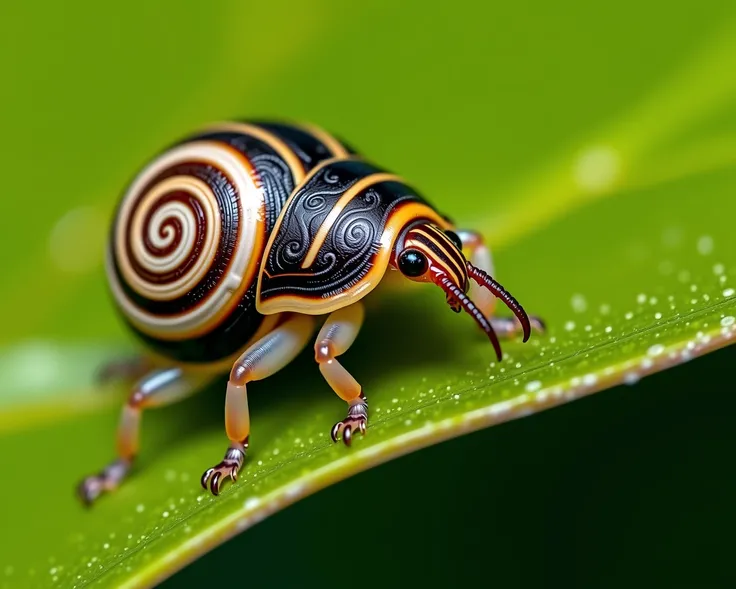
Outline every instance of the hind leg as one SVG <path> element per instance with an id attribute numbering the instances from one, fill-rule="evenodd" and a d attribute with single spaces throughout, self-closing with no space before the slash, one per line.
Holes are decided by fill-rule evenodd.
<path id="1" fill-rule="evenodd" d="M 201 479 L 202 486 L 217 496 L 220 491 L 222 481 L 229 477 L 235 481 L 244 461 L 250 435 L 250 422 L 246 386 L 250 382 L 260 380 L 272 375 L 290 363 L 306 345 L 314 330 L 315 320 L 312 316 L 294 314 L 247 349 L 234 364 L 227 386 L 225 406 L 225 423 L 227 436 L 230 442 L 229 446 L 222 461 L 205 472 Z"/>
<path id="2" fill-rule="evenodd" d="M 80 483 L 78 491 L 83 503 L 90 504 L 103 493 L 111 491 L 118 487 L 129 471 L 138 452 L 141 420 L 141 414 L 144 409 L 167 405 L 185 398 L 200 388 L 208 380 L 201 375 L 195 376 L 185 374 L 181 368 L 168 368 L 151 372 L 136 384 L 122 411 L 117 434 L 117 458 L 97 474 L 89 476 Z"/>
<path id="3" fill-rule="evenodd" d="M 497 300 L 490 291 L 471 282 L 469 295 L 475 304 L 490 321 L 495 331 L 502 337 L 512 337 L 521 332 L 522 328 L 518 320 L 514 317 L 494 317 Z M 468 261 L 474 266 L 483 270 L 492 276 L 496 273 L 491 252 L 484 240 L 482 235 L 474 231 L 466 230 L 458 230 L 457 233 L 463 245 L 463 249 L 470 253 Z M 533 329 L 544 332 L 545 326 L 541 318 L 531 315 L 529 319 Z"/>

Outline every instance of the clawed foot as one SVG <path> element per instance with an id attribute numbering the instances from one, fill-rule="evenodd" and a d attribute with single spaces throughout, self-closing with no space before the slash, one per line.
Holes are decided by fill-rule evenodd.
<path id="1" fill-rule="evenodd" d="M 216 496 L 219 495 L 222 483 L 226 478 L 230 477 L 235 483 L 239 471 L 244 461 L 246 445 L 241 448 L 229 448 L 223 460 L 216 466 L 208 469 L 202 476 L 201 483 L 204 489 L 209 490 Z"/>
<path id="2" fill-rule="evenodd" d="M 346 419 L 336 423 L 331 430 L 331 437 L 333 442 L 337 442 L 342 433 L 342 439 L 345 445 L 351 446 L 353 433 L 358 429 L 363 436 L 366 431 L 368 412 L 368 408 L 366 400 L 361 392 L 359 400 L 350 406 Z"/>
<path id="3" fill-rule="evenodd" d="M 131 465 L 129 460 L 119 459 L 109 465 L 97 475 L 93 475 L 86 478 L 78 485 L 77 490 L 79 496 L 85 505 L 91 505 L 102 493 L 114 490 L 121 482 L 129 470 Z"/>

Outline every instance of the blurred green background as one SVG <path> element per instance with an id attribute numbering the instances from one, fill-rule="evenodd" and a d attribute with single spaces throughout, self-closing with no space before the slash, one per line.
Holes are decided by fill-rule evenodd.
<path id="1" fill-rule="evenodd" d="M 284 2 L 131 2 L 111 7 L 87 1 L 33 4 L 5 3 L 0 9 L 2 81 L 0 124 L 4 177 L 0 241 L 6 252 L 0 296 L 0 341 L 7 359 L 23 342 L 60 341 L 117 345 L 127 338 L 111 309 L 100 263 L 109 217 L 124 184 L 150 156 L 196 126 L 231 117 L 270 117 L 312 121 L 337 133 L 367 155 L 408 178 L 457 219 L 487 228 L 498 259 L 518 238 L 611 191 L 729 167 L 736 161 L 736 5 L 732 2 L 671 3 L 626 1 L 596 5 L 585 2 Z M 399 586 L 412 580 L 439 587 L 461 582 L 517 586 L 643 586 L 730 587 L 735 579 L 725 567 L 733 526 L 731 457 L 736 447 L 729 418 L 734 408 L 728 368 L 732 352 L 728 349 L 623 391 L 612 391 L 567 407 L 441 445 L 345 481 L 258 525 L 168 581 L 170 588 L 211 577 L 259 586 L 301 586 L 339 582 L 366 558 L 365 583 Z M 356 507 L 370 515 L 365 529 L 337 529 Z M 515 449 L 501 457 L 486 450 L 495 444 Z M 694 413 L 689 395 L 710 399 Z M 595 480 L 580 478 L 599 464 L 605 465 Z M 5 380 L 6 390 L 28 390 L 24 383 Z M 666 416 L 655 410 L 664 399 L 670 404 Z"/>
<path id="2" fill-rule="evenodd" d="M 139 0 L 112 7 L 83 2 L 29 4 L 5 2 L 0 15 L 3 66 L 2 119 L 4 182 L 2 240 L 14 250 L 3 262 L 2 343 L 30 337 L 108 338 L 120 336 L 120 325 L 110 310 L 100 269 L 101 247 L 110 213 L 126 181 L 155 153 L 192 128 L 228 117 L 274 117 L 313 121 L 344 136 L 367 155 L 407 177 L 462 221 L 493 216 L 490 239 L 504 246 L 504 219 L 517 213 L 518 200 L 535 202 L 526 216 L 573 198 L 548 168 L 560 169 L 568 177 L 580 154 L 601 143 L 618 151 L 619 182 L 647 175 L 678 156 L 691 166 L 730 161 L 734 151 L 720 145 L 736 136 L 734 3 L 703 2 L 696 6 L 626 1 L 592 7 L 584 2 L 457 3 L 391 2 L 147 2 Z"/>

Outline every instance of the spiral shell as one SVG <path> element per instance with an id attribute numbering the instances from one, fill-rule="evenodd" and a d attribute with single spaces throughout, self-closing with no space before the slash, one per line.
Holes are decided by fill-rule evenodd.
<path id="1" fill-rule="evenodd" d="M 264 234 L 264 202 L 250 163 L 229 147 L 208 141 L 194 141 L 173 148 L 147 167 L 134 182 L 122 199 L 115 225 L 112 253 L 115 271 L 110 272 L 110 280 L 116 300 L 128 318 L 143 332 L 161 338 L 180 339 L 201 334 L 227 312 L 229 302 L 251 283 L 262 252 Z"/>
<path id="2" fill-rule="evenodd" d="M 107 258 L 107 273 L 112 294 L 125 320 L 148 343 L 165 355 L 184 361 L 212 361 L 237 352 L 257 333 L 264 319 L 255 309 L 255 287 L 265 245 L 286 200 L 311 167 L 342 149 L 336 140 L 332 147 L 314 132 L 292 126 L 228 122 L 213 126 L 174 145 L 149 163 L 134 179 L 121 198 L 111 232 Z"/>

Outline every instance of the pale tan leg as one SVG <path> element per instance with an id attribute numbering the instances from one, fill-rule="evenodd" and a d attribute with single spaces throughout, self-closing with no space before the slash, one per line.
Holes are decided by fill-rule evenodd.
<path id="1" fill-rule="evenodd" d="M 164 406 L 180 400 L 199 390 L 211 376 L 186 374 L 181 368 L 169 368 L 154 371 L 139 381 L 135 387 L 122 411 L 117 436 L 117 458 L 99 473 L 85 478 L 78 487 L 79 495 L 85 503 L 90 504 L 104 492 L 112 491 L 117 487 L 128 473 L 139 450 L 141 415 L 144 409 Z"/>
<path id="2" fill-rule="evenodd" d="M 474 303 L 491 322 L 493 328 L 500 337 L 512 337 L 522 330 L 521 323 L 514 317 L 494 317 L 497 299 L 490 291 L 471 281 L 469 296 Z M 461 240 L 465 249 L 469 251 L 470 255 L 468 261 L 474 266 L 484 271 L 491 276 L 495 275 L 495 270 L 492 255 L 481 234 L 468 230 L 456 231 Z M 532 328 L 544 332 L 544 322 L 538 317 L 533 315 L 529 317 Z"/>
<path id="3" fill-rule="evenodd" d="M 272 331 L 248 348 L 234 364 L 227 387 L 225 406 L 225 425 L 230 444 L 223 460 L 203 474 L 201 481 L 203 487 L 210 490 L 215 496 L 219 494 L 222 481 L 228 476 L 237 481 L 237 475 L 243 463 L 249 440 L 250 424 L 246 386 L 250 382 L 260 380 L 272 375 L 290 363 L 306 345 L 314 331 L 315 319 L 311 316 L 295 314 L 291 316 Z"/>
<path id="4" fill-rule="evenodd" d="M 337 357 L 346 352 L 356 339 L 364 319 L 364 308 L 362 303 L 358 302 L 330 314 L 320 331 L 315 344 L 315 358 L 325 379 L 339 397 L 348 403 L 349 407 L 347 418 L 335 424 L 330 434 L 335 443 L 341 433 L 345 445 L 351 445 L 353 432 L 357 429 L 363 434 L 365 433 L 368 414 L 367 402 L 360 385 L 348 371 L 342 366 Z"/>

